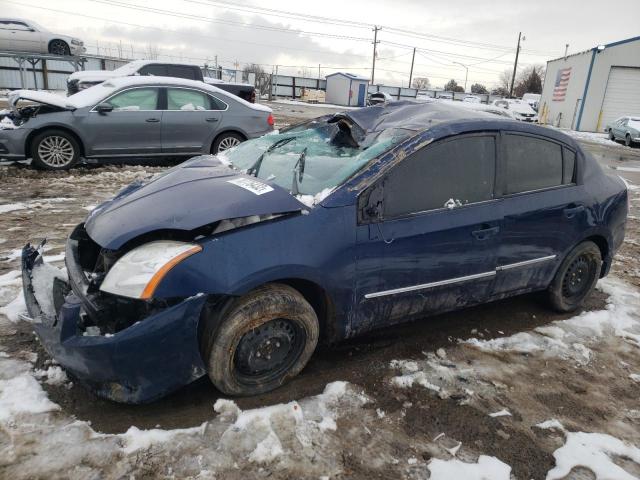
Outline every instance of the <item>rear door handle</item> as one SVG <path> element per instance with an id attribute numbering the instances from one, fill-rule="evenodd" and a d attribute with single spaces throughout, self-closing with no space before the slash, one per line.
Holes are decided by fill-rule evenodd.
<path id="1" fill-rule="evenodd" d="M 563 210 L 564 214 L 567 219 L 571 219 L 573 218 L 578 214 L 585 210 L 585 209 L 584 205 L 578 205 L 572 204 Z"/>
<path id="2" fill-rule="evenodd" d="M 481 229 L 472 231 L 472 235 L 478 240 L 485 240 L 495 235 L 499 232 L 500 228 L 499 226 L 490 227 L 490 226 L 485 224 L 481 226 Z"/>
<path id="3" fill-rule="evenodd" d="M 156 118 L 150 118 L 146 119 L 146 122 L 153 123 L 161 122 L 160 121 L 160 119 Z"/>
<path id="4" fill-rule="evenodd" d="M 207 120 L 205 121 L 210 122 L 215 122 L 219 121 L 219 119 L 215 117 L 210 117 L 205 119 Z"/>

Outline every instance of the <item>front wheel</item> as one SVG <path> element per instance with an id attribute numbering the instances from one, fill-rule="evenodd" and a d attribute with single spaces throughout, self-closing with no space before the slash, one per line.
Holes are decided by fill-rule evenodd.
<path id="1" fill-rule="evenodd" d="M 615 136 L 612 130 L 610 129 L 608 133 L 608 136 L 609 140 L 614 141 L 615 141 Z"/>
<path id="2" fill-rule="evenodd" d="M 593 290 L 599 278 L 602 266 L 602 257 L 599 247 L 591 241 L 585 241 L 576 246 L 567 256 L 560 266 L 548 290 L 548 298 L 552 307 L 559 312 L 569 312 L 574 311 L 580 307 Z"/>
<path id="3" fill-rule="evenodd" d="M 206 327 L 202 332 L 209 337 L 202 339 L 203 355 L 211 381 L 223 394 L 245 396 L 259 394 L 274 390 L 296 375 L 305 367 L 316 347 L 319 335 L 318 319 L 312 307 L 297 290 L 282 284 L 270 284 L 261 287 L 236 300 L 231 306 L 223 311 L 224 318 L 220 318 L 221 324 L 213 336 Z M 205 318 L 205 323 L 214 320 Z"/>
<path id="4" fill-rule="evenodd" d="M 626 134 L 625 139 L 625 144 L 627 147 L 631 147 L 632 143 L 632 142 L 630 134 Z"/>
<path id="5" fill-rule="evenodd" d="M 77 141 L 73 136 L 66 132 L 61 130 L 48 130 L 36 135 L 31 144 L 32 165 L 37 168 L 47 170 L 65 170 L 71 168 L 78 161 L 80 154 L 80 147 Z"/>

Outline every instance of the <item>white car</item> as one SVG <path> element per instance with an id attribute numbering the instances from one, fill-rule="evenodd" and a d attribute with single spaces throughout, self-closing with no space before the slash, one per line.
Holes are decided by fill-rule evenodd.
<path id="1" fill-rule="evenodd" d="M 82 55 L 86 50 L 83 41 L 75 37 L 53 33 L 33 21 L 15 18 L 0 18 L 0 51 L 37 53 L 42 54 L 50 54 L 67 56 L 74 55 Z"/>
<path id="2" fill-rule="evenodd" d="M 466 103 L 482 103 L 481 99 L 479 97 L 471 95 L 468 95 L 464 97 L 462 101 Z"/>
<path id="3" fill-rule="evenodd" d="M 500 99 L 494 101 L 492 105 L 503 108 L 511 113 L 513 118 L 520 121 L 534 123 L 538 123 L 538 114 L 526 101 L 515 99 Z"/>

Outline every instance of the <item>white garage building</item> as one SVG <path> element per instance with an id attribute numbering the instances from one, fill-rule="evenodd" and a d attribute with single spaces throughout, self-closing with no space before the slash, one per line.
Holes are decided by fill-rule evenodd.
<path id="1" fill-rule="evenodd" d="M 355 74 L 343 72 L 338 72 L 326 76 L 326 103 L 349 106 L 358 106 L 362 107 L 366 105 L 366 98 L 368 89 L 369 79 Z"/>
<path id="2" fill-rule="evenodd" d="M 640 116 L 640 36 L 596 47 L 589 50 L 554 60 L 548 62 L 539 111 L 541 123 L 583 131 L 603 131 L 607 123 L 621 116 Z"/>

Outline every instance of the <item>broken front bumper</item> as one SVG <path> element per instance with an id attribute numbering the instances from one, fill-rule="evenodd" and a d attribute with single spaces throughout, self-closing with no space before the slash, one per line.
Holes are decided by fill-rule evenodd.
<path id="1" fill-rule="evenodd" d="M 34 321 L 34 328 L 45 349 L 62 367 L 99 396 L 123 403 L 145 403 L 165 395 L 204 375 L 206 371 L 199 351 L 198 326 L 201 311 L 206 301 L 206 295 L 195 296 L 155 313 L 112 335 L 87 336 L 80 327 L 86 299 L 71 290 L 70 285 L 59 279 L 54 280 L 51 286 L 54 313 L 44 313 L 36 297 L 34 288 L 43 263 L 42 257 L 36 249 L 28 245 L 22 251 L 22 274 L 25 300 L 29 314 Z M 67 264 L 70 275 L 72 268 Z"/>

